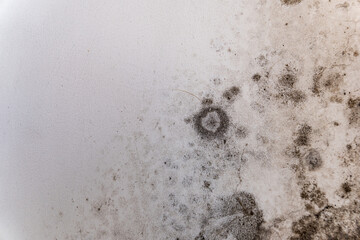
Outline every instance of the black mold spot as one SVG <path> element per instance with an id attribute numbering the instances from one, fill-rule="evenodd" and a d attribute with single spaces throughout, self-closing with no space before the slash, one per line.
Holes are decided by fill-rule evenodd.
<path id="1" fill-rule="evenodd" d="M 346 193 L 350 193 L 352 190 L 350 184 L 348 182 L 344 182 L 341 186 L 344 192 Z"/>
<path id="2" fill-rule="evenodd" d="M 200 233 L 198 234 L 200 235 L 196 236 L 194 240 L 206 240 L 202 233 Z"/>
<path id="3" fill-rule="evenodd" d="M 236 131 L 236 133 L 235 133 L 238 138 L 243 139 L 247 137 L 248 133 L 248 132 L 247 128 L 246 128 L 242 126 L 240 126 Z"/>
<path id="4" fill-rule="evenodd" d="M 229 124 L 229 119 L 226 113 L 221 108 L 217 107 L 207 107 L 205 108 L 204 108 L 198 113 L 194 116 L 194 125 L 195 129 L 199 135 L 203 138 L 208 139 L 221 138 L 226 132 L 228 128 Z"/>
<path id="5" fill-rule="evenodd" d="M 213 100 L 210 98 L 206 98 L 202 100 L 202 104 L 205 105 L 209 105 L 213 104 Z"/>
<path id="6" fill-rule="evenodd" d="M 239 192 L 241 193 L 236 193 L 231 196 L 225 197 L 221 199 L 221 204 L 217 208 L 213 209 L 212 218 L 206 221 L 209 225 L 202 231 L 196 239 L 226 239 L 229 235 L 238 240 L 251 240 L 260 238 L 261 231 L 260 227 L 263 221 L 262 211 L 258 207 L 254 197 L 252 194 L 245 192 Z"/>
<path id="7" fill-rule="evenodd" d="M 310 137 L 310 133 L 311 135 L 312 130 L 311 126 L 307 125 L 308 124 L 303 124 L 300 129 L 299 129 L 297 133 L 298 137 L 295 139 L 294 143 L 299 146 L 305 146 L 309 145 Z"/>
<path id="8" fill-rule="evenodd" d="M 211 190 L 210 187 L 211 183 L 210 182 L 205 180 L 204 183 L 204 187 L 210 190 Z"/>
<path id="9" fill-rule="evenodd" d="M 224 92 L 223 95 L 223 97 L 229 101 L 233 101 L 236 95 L 238 95 L 240 93 L 240 89 L 238 87 L 234 86 Z"/>
<path id="10" fill-rule="evenodd" d="M 283 4 L 288 5 L 294 5 L 298 4 L 303 0 L 281 0 Z"/>
<path id="11" fill-rule="evenodd" d="M 258 74 L 254 74 L 252 77 L 252 80 L 256 82 L 257 82 L 261 79 L 261 75 L 257 73 Z"/>
<path id="12" fill-rule="evenodd" d="M 213 85 L 220 85 L 222 81 L 221 80 L 220 78 L 215 78 L 211 81 L 215 84 Z"/>
<path id="13" fill-rule="evenodd" d="M 315 170 L 321 167 L 322 163 L 322 159 L 319 152 L 315 149 L 310 149 L 308 153 L 305 158 L 307 163 L 309 167 L 309 170 Z"/>
<path id="14" fill-rule="evenodd" d="M 295 104 L 297 104 L 305 101 L 306 97 L 306 96 L 302 91 L 298 90 L 294 90 L 290 91 L 285 91 L 278 94 L 277 97 L 282 99 L 284 104 L 291 102 Z"/>
<path id="15" fill-rule="evenodd" d="M 288 73 L 289 74 L 285 74 L 281 76 L 279 80 L 279 84 L 284 87 L 291 88 L 293 88 L 295 83 L 297 82 L 297 79 L 295 75 Z"/>

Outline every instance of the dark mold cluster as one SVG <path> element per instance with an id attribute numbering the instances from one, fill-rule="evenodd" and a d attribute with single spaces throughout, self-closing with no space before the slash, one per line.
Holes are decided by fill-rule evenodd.
<path id="1" fill-rule="evenodd" d="M 283 75 L 282 75 L 279 80 L 279 84 L 284 87 L 291 88 L 293 88 L 295 83 L 297 82 L 297 78 L 294 74 L 288 73 Z"/>
<path id="2" fill-rule="evenodd" d="M 339 240 L 358 240 L 360 235 L 360 227 L 359 223 L 360 217 L 360 210 L 358 201 L 350 204 L 350 205 L 338 208 L 331 206 L 327 205 L 322 209 L 315 213 L 301 217 L 298 221 L 294 222 L 292 226 L 293 236 L 289 239 L 294 240 L 311 240 L 316 239 Z"/>
<path id="3" fill-rule="evenodd" d="M 349 124 L 352 125 L 359 125 L 360 123 L 360 98 L 354 98 L 356 99 L 350 98 L 347 103 L 348 108 L 350 109 L 349 120 Z"/>
<path id="4" fill-rule="evenodd" d="M 324 192 L 322 192 L 316 183 L 305 182 L 303 185 L 302 190 L 300 195 L 302 199 L 306 200 L 309 203 L 317 205 L 318 208 L 324 207 L 327 203 L 328 202 Z"/>
<path id="5" fill-rule="evenodd" d="M 290 91 L 285 91 L 281 92 L 276 96 L 279 98 L 281 98 L 284 104 L 292 103 L 296 105 L 300 103 L 305 101 L 306 97 L 306 96 L 302 91 L 298 90 L 292 90 Z"/>
<path id="6" fill-rule="evenodd" d="M 240 88 L 235 86 L 232 87 L 224 92 L 223 95 L 224 98 L 229 101 L 234 101 L 235 97 L 240 93 Z"/>
<path id="7" fill-rule="evenodd" d="M 304 125 L 301 125 L 299 130 L 297 132 L 297 137 L 294 141 L 294 143 L 298 146 L 305 146 L 309 145 L 310 141 L 310 135 L 312 131 L 312 127 L 306 124 L 302 124 Z"/>
<path id="8" fill-rule="evenodd" d="M 342 101 L 341 95 L 338 94 L 340 89 L 341 84 L 343 83 L 345 74 L 342 74 L 338 72 L 333 72 L 329 69 L 328 71 L 325 67 L 316 67 L 313 77 L 312 81 L 313 81 L 311 89 L 313 93 L 317 96 L 321 96 L 325 93 L 329 93 L 333 94 L 330 99 L 331 101 L 341 103 Z"/>
<path id="9" fill-rule="evenodd" d="M 223 137 L 228 129 L 229 125 L 229 119 L 225 111 L 218 107 L 206 107 L 202 109 L 195 115 L 193 120 L 195 129 L 200 136 L 204 139 L 210 139 L 219 138 Z"/>
<path id="10" fill-rule="evenodd" d="M 279 91 L 276 97 L 282 100 L 283 103 L 286 104 L 292 103 L 292 104 L 296 105 L 300 103 L 305 101 L 306 97 L 305 93 L 295 88 L 295 86 L 298 80 L 297 76 L 290 70 L 288 65 L 286 65 L 286 73 L 282 74 L 278 80 L 279 87 Z"/>
<path id="11" fill-rule="evenodd" d="M 260 81 L 261 77 L 261 75 L 257 73 L 252 76 L 252 80 L 256 82 Z"/>

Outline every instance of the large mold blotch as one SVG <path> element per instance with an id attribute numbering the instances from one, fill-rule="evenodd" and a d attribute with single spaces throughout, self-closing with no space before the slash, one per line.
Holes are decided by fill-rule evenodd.
<path id="1" fill-rule="evenodd" d="M 307 240 L 318 239 L 337 240 L 344 239 L 351 240 L 355 240 L 359 239 L 360 233 L 359 223 L 360 217 L 359 202 L 355 202 L 343 207 L 337 208 L 330 206 L 326 206 L 321 210 L 316 213 L 310 215 L 304 216 L 300 219 L 292 224 L 293 236 L 289 239 L 294 240 Z"/>
<path id="2" fill-rule="evenodd" d="M 258 239 L 261 233 L 260 227 L 263 221 L 262 211 L 258 207 L 254 197 L 252 194 L 245 192 L 240 192 L 221 199 L 221 204 L 212 210 L 211 217 L 205 221 L 207 225 L 195 239 L 199 239 L 216 240 L 225 239 L 232 237 L 231 239 L 244 240 L 249 240 Z"/>
<path id="3" fill-rule="evenodd" d="M 200 136 L 204 139 L 210 139 L 221 138 L 225 134 L 228 129 L 229 125 L 229 119 L 226 113 L 221 108 L 217 107 L 207 107 L 200 110 L 201 111 L 194 116 L 194 125 L 195 129 Z"/>

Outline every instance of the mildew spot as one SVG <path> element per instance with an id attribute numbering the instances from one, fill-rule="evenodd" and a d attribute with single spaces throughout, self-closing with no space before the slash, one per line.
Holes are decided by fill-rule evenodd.
<path id="1" fill-rule="evenodd" d="M 343 75 L 342 75 L 339 73 L 333 73 L 329 75 L 328 75 L 324 81 L 323 86 L 328 90 L 332 92 L 335 92 L 339 90 L 339 87 L 340 85 L 343 81 Z"/>
<path id="2" fill-rule="evenodd" d="M 325 70 L 325 68 L 320 66 L 321 67 L 318 67 L 315 71 L 315 72 L 313 76 L 313 81 L 312 92 L 317 95 L 319 95 L 320 91 L 320 80 L 322 77 Z"/>
<path id="3" fill-rule="evenodd" d="M 303 0 L 281 0 L 282 3 L 286 5 L 294 5 L 298 4 Z"/>
<path id="4" fill-rule="evenodd" d="M 321 167 L 322 163 L 322 159 L 320 155 L 319 151 L 316 151 L 318 150 L 311 148 L 305 158 L 307 163 L 309 167 L 309 170 L 312 171 L 317 169 Z"/>
<path id="5" fill-rule="evenodd" d="M 202 104 L 205 105 L 209 105 L 213 104 L 213 99 L 209 98 L 206 98 L 202 100 Z"/>
<path id="6" fill-rule="evenodd" d="M 329 92 L 334 93 L 338 93 L 340 89 L 340 85 L 343 83 L 345 74 L 342 74 L 338 72 L 332 72 L 324 74 L 326 69 L 325 67 L 318 67 L 315 71 L 314 75 L 313 76 L 313 81 L 312 92 L 318 96 L 320 96 L 320 93 Z M 333 97 L 335 96 L 332 97 L 337 101 L 332 101 L 337 102 L 339 101 L 335 99 L 340 97 Z M 329 71 L 331 71 L 330 68 Z"/>
<path id="7" fill-rule="evenodd" d="M 194 116 L 194 127 L 197 132 L 201 137 L 205 139 L 209 139 L 220 138 L 227 132 L 229 124 L 229 119 L 225 111 L 218 107 L 207 107 L 200 110 L 201 111 Z"/>
<path id="8" fill-rule="evenodd" d="M 347 103 L 348 107 L 351 111 L 348 120 L 349 118 L 349 124 L 352 125 L 356 124 L 360 124 L 360 98 L 355 98 L 357 99 L 350 98 Z"/>
<path id="9" fill-rule="evenodd" d="M 297 132 L 297 137 L 294 141 L 295 144 L 299 146 L 305 146 L 309 145 L 310 137 L 310 133 L 311 135 L 312 130 L 311 126 L 307 125 L 308 124 L 303 124 Z"/>
<path id="10" fill-rule="evenodd" d="M 261 75 L 257 73 L 253 75 L 252 78 L 253 81 L 257 82 L 261 79 Z"/>
<path id="11" fill-rule="evenodd" d="M 341 186 L 342 190 L 346 193 L 350 193 L 352 190 L 350 184 L 348 182 L 344 182 Z"/>
<path id="12" fill-rule="evenodd" d="M 243 126 L 239 126 L 241 127 L 238 127 L 235 133 L 238 138 L 243 139 L 247 137 L 248 135 L 248 131 L 249 133 L 248 129 Z"/>
<path id="13" fill-rule="evenodd" d="M 240 88 L 235 86 L 232 87 L 224 92 L 223 95 L 223 97 L 229 101 L 233 101 L 236 95 L 237 96 L 240 92 Z"/>
<path id="14" fill-rule="evenodd" d="M 297 82 L 297 78 L 294 74 L 289 73 L 282 75 L 279 79 L 279 83 L 281 86 L 289 88 L 293 88 L 295 83 Z"/>
<path id="15" fill-rule="evenodd" d="M 317 205 L 320 208 L 324 206 L 328 203 L 328 201 L 325 195 L 325 193 L 320 190 L 316 183 L 306 182 L 303 185 L 302 190 L 300 195 L 302 199 L 307 200 L 311 203 L 313 203 Z"/>
<path id="16" fill-rule="evenodd" d="M 280 93 L 275 97 L 281 98 L 284 104 L 288 104 L 290 102 L 294 103 L 295 105 L 305 101 L 306 97 L 305 93 L 299 90 L 294 90 L 290 91 L 285 91 Z"/>

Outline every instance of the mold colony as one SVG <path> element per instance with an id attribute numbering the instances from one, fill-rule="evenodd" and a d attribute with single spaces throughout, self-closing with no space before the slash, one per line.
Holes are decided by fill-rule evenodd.
<path id="1" fill-rule="evenodd" d="M 229 119 L 227 115 L 223 110 L 218 107 L 205 107 L 198 113 L 194 116 L 194 126 L 199 135 L 203 138 L 210 139 L 219 138 L 223 136 L 226 132 L 229 126 Z"/>

